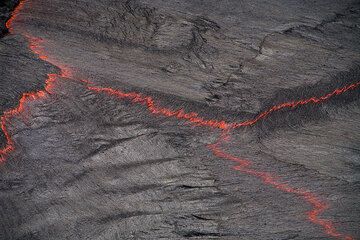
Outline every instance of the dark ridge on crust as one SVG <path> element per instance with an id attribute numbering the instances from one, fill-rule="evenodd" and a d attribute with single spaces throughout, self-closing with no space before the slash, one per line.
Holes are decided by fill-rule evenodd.
<path id="1" fill-rule="evenodd" d="M 11 13 L 19 3 L 21 1 L 17 0 L 2 0 L 0 3 L 0 38 L 4 36 L 7 32 L 8 34 L 8 30 L 5 25 L 7 21 L 11 16 Z"/>
<path id="2" fill-rule="evenodd" d="M 315 122 L 321 120 L 325 120 L 328 118 L 328 114 L 327 110 L 335 109 L 344 106 L 360 99 L 360 91 L 356 89 L 347 92 L 338 96 L 334 96 L 324 103 L 318 104 L 310 104 L 298 107 L 293 110 L 286 110 L 275 112 L 266 120 L 261 122 L 258 126 L 260 137 L 264 137 L 271 132 L 280 128 L 290 128 L 310 122 Z M 309 98 L 313 96 L 320 96 L 324 93 L 329 93 L 336 89 L 359 81 L 360 77 L 360 63 L 356 62 L 348 71 L 339 73 L 332 77 L 332 80 L 321 81 L 313 85 L 302 86 L 295 88 L 278 91 L 272 99 L 266 102 L 263 109 L 266 109 L 274 105 L 284 102 L 296 101 L 296 100 Z M 322 108 L 326 105 L 326 109 Z"/>

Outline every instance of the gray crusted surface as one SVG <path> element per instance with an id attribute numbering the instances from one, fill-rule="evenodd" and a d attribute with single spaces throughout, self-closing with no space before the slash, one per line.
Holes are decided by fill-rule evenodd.
<path id="1" fill-rule="evenodd" d="M 46 79 L 48 73 L 56 71 L 56 68 L 45 62 L 39 61 L 37 56 L 29 51 L 27 42 L 22 36 L 16 35 L 7 35 L 0 39 L 0 92 L 1 96 L 0 101 L 0 114 L 3 115 L 4 111 L 14 108 L 18 103 L 23 93 L 29 92 L 33 92 L 44 87 L 44 79 Z M 1 130 L 0 133 L 0 145 L 2 148 L 5 139 Z"/>
<path id="2" fill-rule="evenodd" d="M 5 33 L 9 32 L 8 31 L 5 26 L 5 22 L 10 18 L 11 13 L 17 4 L 18 4 L 19 0 L 2 0 L 0 3 L 0 37 L 2 37 Z"/>
<path id="3" fill-rule="evenodd" d="M 256 178 L 231 170 L 232 163 L 216 158 L 205 146 L 218 138 L 218 131 L 191 126 L 173 119 L 149 115 L 145 108 L 88 91 L 82 84 L 70 79 L 58 79 L 53 95 L 27 105 L 28 110 L 11 121 L 9 128 L 16 143 L 16 150 L 0 169 L 0 239 L 273 239 L 330 239 L 320 227 L 308 222 L 305 213 L 311 207 L 299 198 L 264 185 Z M 47 73 L 58 71 L 31 53 L 21 33 L 26 32 L 45 40 L 45 50 L 58 61 L 72 67 L 77 78 L 86 78 L 99 85 L 148 93 L 165 106 L 180 107 L 198 112 L 209 118 L 236 120 L 245 119 L 270 106 L 284 101 L 318 95 L 347 83 L 359 81 L 360 37 L 359 21 L 360 7 L 356 1 L 237 1 L 164 1 L 160 0 L 118 1 L 93 1 L 29 0 L 14 24 L 15 33 L 0 39 L 1 112 L 15 105 L 21 94 L 41 87 Z M 255 127 L 238 130 L 233 133 L 233 142 L 223 146 L 227 151 L 253 161 L 256 169 L 276 173 L 294 186 L 315 192 L 332 206 L 321 216 L 333 221 L 340 231 L 358 237 L 360 233 L 359 158 L 360 129 L 359 90 L 331 100 L 325 104 L 277 113 Z"/>

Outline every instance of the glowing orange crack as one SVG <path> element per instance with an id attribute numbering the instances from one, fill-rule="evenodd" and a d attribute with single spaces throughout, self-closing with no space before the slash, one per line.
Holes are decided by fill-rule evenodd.
<path id="1" fill-rule="evenodd" d="M 274 176 L 267 172 L 256 171 L 250 168 L 252 162 L 244 160 L 222 151 L 220 147 L 221 142 L 225 141 L 229 141 L 228 130 L 246 126 L 250 126 L 267 117 L 272 113 L 280 110 L 288 108 L 292 109 L 307 104 L 316 104 L 321 103 L 333 97 L 358 88 L 360 86 L 360 82 L 350 84 L 321 96 L 295 101 L 283 103 L 272 107 L 256 116 L 255 118 L 241 122 L 229 122 L 212 119 L 205 119 L 194 112 L 186 113 L 183 109 L 173 110 L 169 108 L 165 108 L 155 103 L 152 97 L 133 92 L 127 93 L 114 89 L 95 86 L 88 80 L 81 80 L 77 79 L 86 85 L 87 89 L 97 93 L 102 93 L 122 99 L 127 99 L 134 103 L 146 106 L 150 113 L 168 117 L 172 117 L 189 122 L 197 126 L 203 126 L 220 129 L 224 132 L 216 143 L 208 145 L 215 156 L 239 163 L 232 169 L 260 178 L 264 184 L 269 185 L 284 192 L 292 193 L 300 197 L 313 206 L 313 210 L 307 212 L 308 219 L 313 223 L 323 227 L 326 233 L 330 236 L 346 240 L 354 239 L 350 236 L 341 234 L 336 229 L 331 221 L 320 219 L 317 217 L 328 208 L 327 204 L 318 199 L 314 194 L 307 191 L 295 189 L 287 184 L 281 182 Z M 51 92 L 54 82 L 57 77 L 68 78 L 74 78 L 71 69 L 49 58 L 45 51 L 41 46 L 43 40 L 24 33 L 21 33 L 29 40 L 29 48 L 43 60 L 48 62 L 56 66 L 61 70 L 61 74 L 49 74 L 46 83 L 45 89 L 34 93 L 27 93 L 23 94 L 18 106 L 11 110 L 6 111 L 1 118 L 1 126 L 6 138 L 6 146 L 0 150 L 0 161 L 4 161 L 6 155 L 15 150 L 15 145 L 6 127 L 6 123 L 14 116 L 25 111 L 25 103 L 46 97 L 46 92 Z M 11 33 L 13 29 L 12 23 L 24 5 L 25 1 L 21 1 L 6 24 L 7 27 Z"/>
<path id="2" fill-rule="evenodd" d="M 360 85 L 360 81 L 355 83 L 349 84 L 341 88 L 336 89 L 331 92 L 321 96 L 317 97 L 312 97 L 305 99 L 301 99 L 301 100 L 282 103 L 278 105 L 276 105 L 263 112 L 258 115 L 253 119 L 238 123 L 232 124 L 233 127 L 236 128 L 244 126 L 250 126 L 265 118 L 272 113 L 283 109 L 290 108 L 295 108 L 300 106 L 310 104 L 308 103 L 318 104 L 326 101 L 335 96 L 340 95 L 351 90 L 353 90 L 357 89 Z"/>
<path id="3" fill-rule="evenodd" d="M 225 129 L 229 129 L 230 125 L 224 121 L 210 120 L 206 120 L 198 115 L 199 114 L 195 112 L 191 112 L 187 113 L 182 109 L 177 110 L 173 110 L 168 108 L 164 108 L 160 106 L 155 103 L 152 97 L 141 95 L 143 94 L 133 92 L 127 93 L 117 90 L 111 88 L 107 88 L 92 86 L 88 86 L 87 88 L 97 93 L 102 93 L 122 99 L 127 99 L 134 103 L 139 103 L 137 104 L 145 105 L 150 113 L 164 116 L 169 117 L 174 117 L 180 120 L 185 120 L 198 126 L 206 126 L 214 128 Z"/>
<path id="4" fill-rule="evenodd" d="M 13 117 L 25 111 L 25 107 L 27 103 L 40 99 L 45 98 L 47 94 L 48 93 L 52 92 L 54 85 L 53 85 L 57 76 L 56 74 L 47 74 L 48 77 L 45 84 L 45 88 L 46 89 L 35 92 L 29 93 L 24 93 L 19 101 L 19 102 L 18 106 L 12 109 L 5 111 L 1 117 L 1 124 L 0 126 L 5 136 L 6 140 L 6 146 L 2 149 L 0 149 L 0 162 L 6 161 L 5 160 L 5 156 L 7 155 L 14 150 L 15 150 L 15 145 L 7 129 L 6 125 L 9 120 Z"/>
<path id="5" fill-rule="evenodd" d="M 5 24 L 6 28 L 11 32 L 13 31 L 13 27 L 12 27 L 14 19 L 15 20 L 19 13 L 23 8 L 25 4 L 25 1 L 20 1 L 19 3 L 13 11 L 10 18 L 9 18 Z"/>
<path id="6" fill-rule="evenodd" d="M 315 104 L 319 104 L 333 97 L 358 88 L 360 87 L 360 82 L 356 82 L 335 90 L 322 96 L 303 99 L 297 101 L 287 102 L 274 106 L 256 116 L 255 118 L 241 122 L 227 122 L 223 120 L 220 121 L 215 119 L 205 119 L 194 112 L 186 113 L 183 109 L 175 110 L 164 108 L 155 103 L 152 97 L 143 95 L 139 93 L 126 93 L 122 91 L 109 88 L 93 86 L 87 86 L 88 89 L 98 93 L 102 93 L 122 99 L 126 99 L 130 100 L 134 103 L 139 103 L 146 106 L 151 113 L 161 115 L 168 117 L 174 117 L 180 120 L 184 120 L 194 124 L 197 126 L 203 126 L 225 130 L 226 129 L 233 129 L 247 126 L 251 126 L 255 124 L 259 121 L 266 118 L 272 113 L 288 108 L 294 108 L 312 103 Z"/>
<path id="7" fill-rule="evenodd" d="M 321 200 L 319 198 L 309 191 L 301 189 L 297 189 L 287 184 L 280 181 L 280 178 L 275 176 L 269 172 L 259 171 L 251 169 L 252 161 L 245 160 L 225 152 L 221 148 L 221 143 L 230 142 L 229 130 L 224 130 L 217 141 L 213 144 L 207 145 L 214 155 L 220 158 L 227 159 L 238 164 L 232 167 L 234 170 L 242 172 L 246 174 L 254 176 L 258 178 L 265 184 L 273 187 L 281 191 L 288 193 L 294 194 L 302 199 L 313 207 L 313 209 L 307 212 L 307 217 L 311 223 L 321 226 L 324 229 L 325 233 L 332 237 L 345 240 L 351 240 L 355 239 L 352 236 L 343 234 L 337 231 L 334 225 L 331 221 L 319 218 L 319 215 L 329 208 L 328 204 Z"/>

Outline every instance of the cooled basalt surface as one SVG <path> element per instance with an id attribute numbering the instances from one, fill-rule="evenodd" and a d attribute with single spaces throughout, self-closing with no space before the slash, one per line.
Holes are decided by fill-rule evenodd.
<path id="1" fill-rule="evenodd" d="M 259 178 L 231 169 L 237 164 L 218 157 L 207 146 L 217 141 L 222 130 L 196 126 L 176 118 L 151 114 L 145 106 L 90 90 L 86 82 L 91 81 L 93 85 L 147 94 L 164 107 L 196 112 L 204 118 L 237 122 L 255 117 L 260 112 L 280 103 L 324 95 L 342 86 L 360 81 L 360 5 L 355 1 L 212 1 L 173 1 L 151 0 L 117 1 L 103 0 L 99 1 L 27 0 L 14 20 L 11 32 L 0 39 L 0 115 L 16 106 L 23 93 L 44 89 L 48 73 L 58 74 L 64 69 L 71 69 L 72 74 L 57 76 L 51 87 L 41 98 L 26 102 L 24 110 L 7 120 L 6 126 L 15 143 L 15 150 L 8 154 L 0 169 L 0 239 L 267 239 L 347 239 L 359 237 L 360 129 L 359 89 L 352 90 L 321 103 L 278 111 L 253 126 L 231 130 L 231 141 L 221 143 L 224 151 L 251 161 L 253 170 L 271 172 L 293 187 L 310 191 L 329 206 L 318 217 L 332 223 L 340 235 L 329 234 L 323 226 L 310 221 L 306 213 L 313 207 L 299 196 L 285 192 L 263 183 Z M 6 147 L 6 140 L 2 131 L 1 145 Z"/>
<path id="2" fill-rule="evenodd" d="M 16 6 L 18 4 L 19 0 L 4 0 L 0 2 L 0 36 L 2 36 L 6 33 L 8 33 L 8 30 L 5 25 L 6 21 L 10 18 L 12 12 Z"/>

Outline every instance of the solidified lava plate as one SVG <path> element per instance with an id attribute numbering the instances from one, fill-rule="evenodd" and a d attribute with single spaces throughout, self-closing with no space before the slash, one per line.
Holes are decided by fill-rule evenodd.
<path id="1" fill-rule="evenodd" d="M 355 0 L 282 1 L 268 0 L 239 1 L 200 0 L 184 1 L 147 0 L 76 0 L 3 0 L 0 7 L 0 240 L 94 239 L 98 240 L 135 239 L 298 239 L 360 239 L 360 2 Z"/>

